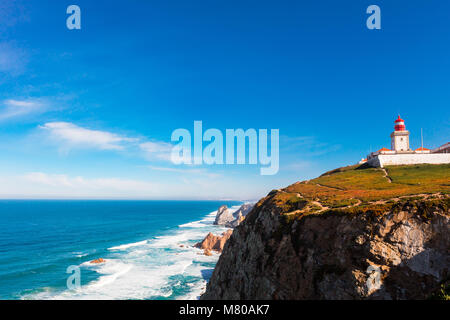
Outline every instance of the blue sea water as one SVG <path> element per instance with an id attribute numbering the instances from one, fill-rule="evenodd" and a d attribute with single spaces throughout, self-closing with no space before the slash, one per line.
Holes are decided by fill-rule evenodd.
<path id="1" fill-rule="evenodd" d="M 197 299 L 204 288 L 218 259 L 218 255 L 209 256 L 201 255 L 201 250 L 191 247 L 209 232 L 220 233 L 227 229 L 212 224 L 218 207 L 224 204 L 237 209 L 241 202 L 229 201 L 63 201 L 38 201 L 0 200 L 0 299 Z M 68 266 L 80 267 L 81 285 L 80 289 L 68 289 L 66 283 L 70 274 L 66 273 Z M 89 262 L 102 257 L 107 262 L 96 265 Z"/>

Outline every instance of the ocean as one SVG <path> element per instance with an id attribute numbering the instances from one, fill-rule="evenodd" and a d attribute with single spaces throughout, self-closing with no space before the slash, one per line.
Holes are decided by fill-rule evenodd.
<path id="1" fill-rule="evenodd" d="M 224 204 L 236 210 L 242 203 L 234 201 L 56 201 L 0 200 L 0 299 L 197 299 L 205 287 L 219 256 L 216 252 L 211 256 L 202 255 L 202 251 L 191 246 L 200 241 L 210 232 L 217 234 L 224 232 L 225 228 L 213 225 L 217 208 Z M 72 290 L 67 287 L 67 278 L 72 275 L 66 271 L 71 266 L 79 267 L 81 287 Z M 91 265 L 90 261 L 101 258 L 106 259 L 105 263 Z"/>

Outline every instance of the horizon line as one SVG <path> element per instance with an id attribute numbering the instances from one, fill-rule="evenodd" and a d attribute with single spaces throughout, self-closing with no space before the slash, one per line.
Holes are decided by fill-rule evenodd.
<path id="1" fill-rule="evenodd" d="M 0 201 L 227 201 L 250 202 L 254 202 L 259 200 L 241 199 L 159 199 L 153 198 L 155 199 L 147 198 L 1 198 L 0 196 Z"/>

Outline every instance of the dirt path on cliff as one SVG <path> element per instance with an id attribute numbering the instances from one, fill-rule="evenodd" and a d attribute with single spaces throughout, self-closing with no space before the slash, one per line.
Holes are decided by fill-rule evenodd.
<path id="1" fill-rule="evenodd" d="M 323 185 L 318 183 L 311 183 L 316 185 L 318 185 L 316 186 L 323 187 L 333 189 L 339 190 L 341 191 L 345 191 L 346 189 L 338 187 L 332 186 Z"/>
<path id="2" fill-rule="evenodd" d="M 432 194 L 416 194 L 408 195 L 397 197 L 392 198 L 388 200 L 381 200 L 369 202 L 369 204 L 385 204 L 389 201 L 393 201 L 397 202 L 403 199 L 413 198 L 420 197 L 423 199 L 421 200 L 426 200 L 430 198 L 438 198 L 438 199 L 442 198 L 442 194 L 438 193 L 434 193 Z"/>
<path id="3" fill-rule="evenodd" d="M 319 213 L 323 212 L 329 209 L 329 207 L 322 205 L 320 202 L 316 201 L 309 201 L 313 204 L 321 208 L 320 209 L 320 210 L 316 212 Z"/>
<path id="4" fill-rule="evenodd" d="M 383 170 L 384 176 L 388 181 L 390 183 L 392 183 L 392 180 L 389 176 L 387 171 L 385 170 L 387 169 L 381 168 L 382 172 Z"/>
<path id="5" fill-rule="evenodd" d="M 397 197 L 391 198 L 387 200 L 370 201 L 370 202 L 366 203 L 371 205 L 378 204 L 385 204 L 389 201 L 393 201 L 397 202 L 403 199 L 411 198 L 416 197 L 420 197 L 424 200 L 434 196 L 439 198 L 443 195 L 435 192 L 434 194 L 418 194 L 408 195 Z M 319 209 L 313 213 L 314 215 L 322 213 L 333 208 L 326 205 L 317 200 L 311 200 L 306 198 L 300 193 L 296 193 L 296 196 L 303 199 L 308 200 L 309 203 L 318 207 Z M 351 200 L 356 200 L 356 203 L 347 206 L 334 208 L 335 209 L 343 209 L 343 210 L 351 208 L 360 206 L 363 202 L 363 201 L 357 198 L 351 198 Z M 385 176 L 389 181 L 390 184 L 392 181 L 388 175 L 387 171 L 384 169 L 382 169 L 385 174 Z M 302 210 L 296 210 L 287 214 L 293 214 L 297 212 L 302 212 Z M 328 187 L 315 183 L 313 184 L 324 187 Z M 285 191 L 281 191 L 285 193 Z M 337 189 L 339 188 L 334 188 Z"/>
<path id="6" fill-rule="evenodd" d="M 324 205 L 317 201 L 311 201 L 311 203 L 320 207 L 321 209 L 316 213 L 321 213 L 325 211 L 330 209 L 330 207 Z M 341 209 L 346 209 L 358 206 L 363 202 L 359 199 L 353 199 L 357 201 L 356 203 L 348 206 L 338 208 Z"/>

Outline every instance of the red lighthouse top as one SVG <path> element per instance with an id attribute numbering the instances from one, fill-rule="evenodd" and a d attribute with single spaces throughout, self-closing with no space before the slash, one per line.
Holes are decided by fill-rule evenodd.
<path id="1" fill-rule="evenodd" d="M 397 120 L 395 120 L 395 131 L 405 131 L 406 129 L 405 125 L 404 120 L 400 118 L 400 115 L 399 115 Z"/>

